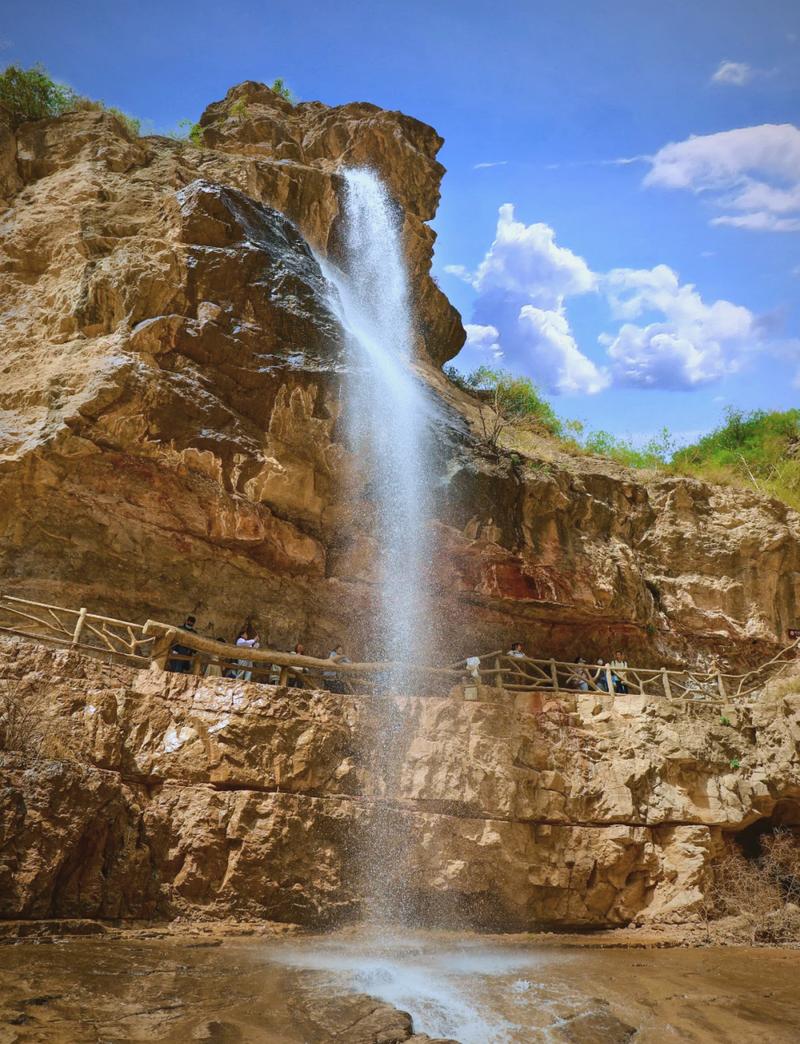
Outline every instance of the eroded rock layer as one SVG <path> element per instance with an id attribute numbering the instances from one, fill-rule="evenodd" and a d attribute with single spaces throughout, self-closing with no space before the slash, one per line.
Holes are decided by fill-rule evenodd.
<path id="1" fill-rule="evenodd" d="M 443 379 L 437 367 L 457 352 L 464 338 L 459 318 L 429 275 L 434 235 L 428 224 L 440 196 L 439 135 L 414 119 L 368 105 L 289 104 L 260 84 L 243 83 L 208 108 L 201 120 L 204 148 L 155 136 L 133 140 L 109 112 L 85 111 L 0 131 L 0 412 L 0 570 L 5 590 L 137 620 L 196 612 L 203 632 L 227 635 L 249 615 L 272 644 L 285 648 L 299 639 L 323 654 L 337 638 L 366 658 L 362 640 L 371 611 L 375 560 L 370 491 L 343 437 L 339 389 L 347 360 L 316 257 L 338 258 L 341 230 L 339 165 L 370 165 L 384 178 L 402 217 L 418 327 L 418 368 L 440 402 L 438 503 L 434 563 L 437 633 L 445 660 L 523 638 L 529 651 L 547 656 L 604 655 L 623 642 L 629 660 L 648 663 L 718 653 L 739 664 L 762 658 L 796 621 L 800 571 L 800 522 L 787 507 L 751 492 L 713 487 L 682 478 L 646 482 L 613 465 L 544 448 L 542 461 L 517 462 L 486 454 L 469 432 L 475 405 Z"/>
<path id="2" fill-rule="evenodd" d="M 724 838 L 758 822 L 800 824 L 800 686 L 790 680 L 774 686 L 756 706 L 727 709 L 662 700 L 582 694 L 531 711 L 530 698 L 484 689 L 477 703 L 451 698 L 344 696 L 106 666 L 72 652 L 47 650 L 20 640 L 2 640 L 0 697 L 15 704 L 22 727 L 10 732 L 5 716 L 4 754 L 0 754 L 0 918 L 171 918 L 176 916 L 265 918 L 320 926 L 359 917 L 372 884 L 363 878 L 364 846 L 382 837 L 392 850 L 383 867 L 410 917 L 482 927 L 592 926 L 689 921 L 699 915 L 712 861 L 722 851 Z M 393 771 L 373 759 L 387 711 L 402 722 Z"/>

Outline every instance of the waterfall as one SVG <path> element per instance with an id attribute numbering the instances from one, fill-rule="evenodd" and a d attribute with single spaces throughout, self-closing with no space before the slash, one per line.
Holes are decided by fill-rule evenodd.
<path id="1" fill-rule="evenodd" d="M 414 328 L 399 213 L 378 177 L 368 168 L 343 171 L 342 227 L 343 243 L 340 267 L 324 259 L 319 260 L 330 287 L 330 306 L 342 325 L 349 357 L 343 391 L 348 441 L 358 475 L 358 488 L 348 492 L 354 504 L 367 505 L 366 529 L 375 551 L 375 596 L 367 635 L 370 657 L 399 664 L 425 662 L 430 648 L 431 623 L 426 594 L 430 550 L 427 522 L 430 516 L 432 406 L 413 370 Z M 363 752 L 372 786 L 370 812 L 360 833 L 361 845 L 355 863 L 361 875 L 367 920 L 383 923 L 407 920 L 411 913 L 403 875 L 408 845 L 402 840 L 402 827 L 391 807 L 404 759 L 407 705 L 403 698 L 379 698 L 369 706 L 370 724 L 362 732 L 370 744 Z M 412 679 L 400 666 L 386 672 L 386 689 L 409 692 Z"/>
<path id="2" fill-rule="evenodd" d="M 375 658 L 418 663 L 426 658 L 428 620 L 426 610 L 424 571 L 428 561 L 427 530 L 430 459 L 428 434 L 430 405 L 410 366 L 413 353 L 414 327 L 398 209 L 375 172 L 365 168 L 344 170 L 342 267 L 322 261 L 324 273 L 333 289 L 330 303 L 344 330 L 350 354 L 345 389 L 345 408 L 349 439 L 375 508 L 374 533 L 378 557 L 377 600 L 370 642 Z"/>

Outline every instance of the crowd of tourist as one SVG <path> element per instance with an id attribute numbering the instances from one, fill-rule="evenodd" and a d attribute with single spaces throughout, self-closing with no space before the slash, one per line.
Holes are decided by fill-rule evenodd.
<path id="1" fill-rule="evenodd" d="M 249 620 L 238 632 L 232 644 L 239 653 L 222 663 L 210 662 L 204 665 L 202 673 L 208 677 L 222 677 L 252 681 L 255 662 L 247 657 L 247 651 L 260 649 L 260 636 Z M 193 648 L 178 641 L 172 645 L 166 665 L 166 670 L 177 673 L 192 673 L 196 661 L 197 653 Z M 345 692 L 344 683 L 332 665 L 350 663 L 341 644 L 337 644 L 326 657 L 332 666 L 321 673 L 325 687 L 332 692 Z M 259 681 L 276 684 L 280 676 L 280 667 L 265 663 L 259 672 Z M 307 667 L 294 666 L 287 682 L 290 687 L 302 687 L 301 675 L 309 672 Z M 189 614 L 178 629 L 188 633 L 198 634 L 196 616 Z M 296 642 L 290 653 L 300 656 L 306 655 L 303 642 Z M 227 645 L 227 639 L 218 636 L 214 640 Z"/>
<path id="2" fill-rule="evenodd" d="M 608 663 L 600 657 L 592 666 L 580 655 L 570 667 L 565 680 L 567 688 L 582 691 L 598 690 L 623 694 L 629 692 L 626 680 L 627 662 L 622 651 L 617 651 Z M 203 667 L 203 675 L 210 677 L 223 677 L 252 681 L 254 664 L 247 656 L 247 650 L 260 649 L 260 636 L 249 621 L 238 631 L 233 644 L 239 654 L 222 663 L 210 662 Z M 321 677 L 325 688 L 332 692 L 344 693 L 346 689 L 340 674 L 335 668 L 336 664 L 351 663 L 341 644 L 337 644 L 325 658 L 332 666 L 321 671 Z M 166 670 L 181 673 L 192 673 L 197 652 L 179 641 L 172 645 Z M 259 680 L 275 684 L 280 678 L 280 668 L 276 665 L 264 664 L 259 671 Z M 310 673 L 309 668 L 302 666 L 293 666 L 286 683 L 291 687 L 303 687 L 302 675 Z M 465 663 L 467 673 L 478 681 L 480 673 L 480 657 L 468 657 Z M 508 650 L 507 657 L 522 660 L 528 659 L 521 641 L 514 641 Z M 179 628 L 186 632 L 198 635 L 196 617 L 189 614 Z M 291 650 L 295 656 L 307 656 L 303 643 L 298 641 Z M 216 637 L 216 642 L 227 643 L 224 637 Z"/>
<path id="3" fill-rule="evenodd" d="M 600 657 L 594 665 L 590 665 L 584 657 L 580 656 L 574 661 L 574 666 L 570 667 L 566 681 L 567 688 L 583 691 L 598 690 L 609 692 L 609 682 L 613 693 L 628 694 L 628 688 L 625 672 L 629 669 L 622 651 L 617 651 L 608 663 Z M 527 659 L 522 642 L 513 642 L 506 655 L 516 659 Z M 472 665 L 472 673 L 476 678 L 480 658 L 474 657 L 467 661 L 468 670 Z"/>

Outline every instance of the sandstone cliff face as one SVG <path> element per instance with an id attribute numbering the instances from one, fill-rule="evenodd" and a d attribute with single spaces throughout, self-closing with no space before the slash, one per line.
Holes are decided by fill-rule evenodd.
<path id="1" fill-rule="evenodd" d="M 388 841 L 387 884 L 417 917 L 486 927 L 592 926 L 690 921 L 699 914 L 711 862 L 721 851 L 723 837 L 771 815 L 775 822 L 800 824 L 800 698 L 797 681 L 779 684 L 755 706 L 725 709 L 726 725 L 717 707 L 583 694 L 532 715 L 508 693 L 485 691 L 481 702 L 419 697 L 387 701 L 103 666 L 78 655 L 7 639 L 1 642 L 0 695 L 8 694 L 28 713 L 19 751 L 0 754 L 0 917 L 263 917 L 320 926 L 360 915 L 364 905 L 363 845 L 381 835 Z M 401 723 L 395 770 L 386 773 L 373 758 L 387 710 Z"/>
<path id="2" fill-rule="evenodd" d="M 337 259 L 341 237 L 339 165 L 369 164 L 385 179 L 401 211 L 418 321 L 418 369 L 440 398 L 439 456 L 445 483 L 437 512 L 435 572 L 442 653 L 448 660 L 522 637 L 531 653 L 598 656 L 623 642 L 630 661 L 653 662 L 717 652 L 738 664 L 762 657 L 796 619 L 800 581 L 800 523 L 793 511 L 755 494 L 678 479 L 646 481 L 612 465 L 543 449 L 542 460 L 520 465 L 484 455 L 468 431 L 474 406 L 442 378 L 437 366 L 455 354 L 464 340 L 459 318 L 428 274 L 434 237 L 429 225 L 440 195 L 439 135 L 414 119 L 367 105 L 288 104 L 262 85 L 244 82 L 208 108 L 201 120 L 205 148 L 154 137 L 132 140 L 112 114 L 87 111 L 0 132 L 2 329 L 0 345 L 0 569 L 4 590 L 137 619 L 197 614 L 204 632 L 227 635 L 249 614 L 273 644 L 286 647 L 301 637 L 316 652 L 342 637 L 357 655 L 371 610 L 373 558 L 369 488 L 352 489 L 357 466 L 348 451 L 340 418 L 340 376 L 349 363 L 314 252 Z"/>

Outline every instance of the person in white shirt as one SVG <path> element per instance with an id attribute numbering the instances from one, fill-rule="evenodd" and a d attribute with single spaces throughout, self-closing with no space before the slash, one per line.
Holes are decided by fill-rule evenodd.
<path id="1" fill-rule="evenodd" d="M 328 691 L 336 693 L 345 693 L 344 684 L 335 671 L 323 671 L 323 677 L 325 678 Z M 349 658 L 344 655 L 343 645 L 339 644 L 330 652 L 327 659 L 336 663 L 347 663 L 351 662 Z"/>
<path id="2" fill-rule="evenodd" d="M 239 632 L 235 644 L 238 647 L 256 649 L 260 647 L 259 637 L 249 623 Z M 241 659 L 237 661 L 240 668 L 245 668 L 237 672 L 237 677 L 246 681 L 250 681 L 252 677 L 252 660 Z"/>
<path id="3" fill-rule="evenodd" d="M 525 654 L 523 650 L 521 642 L 513 642 L 511 647 L 507 654 L 508 656 L 516 658 L 525 658 Z"/>
<path id="4" fill-rule="evenodd" d="M 628 668 L 628 663 L 624 660 L 622 651 L 617 651 L 609 664 L 612 671 L 612 679 L 615 691 L 624 694 L 628 694 L 628 687 L 626 683 L 624 671 Z"/>

